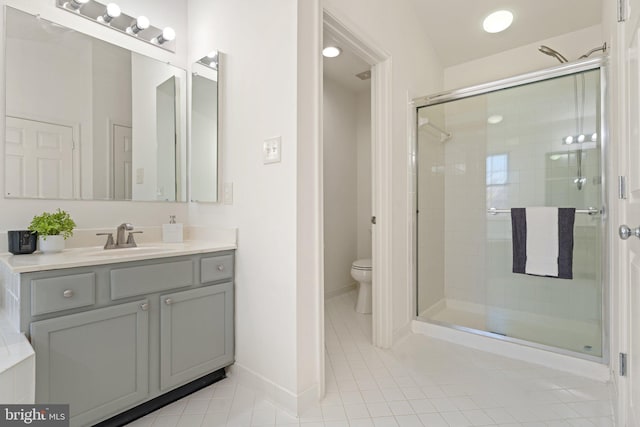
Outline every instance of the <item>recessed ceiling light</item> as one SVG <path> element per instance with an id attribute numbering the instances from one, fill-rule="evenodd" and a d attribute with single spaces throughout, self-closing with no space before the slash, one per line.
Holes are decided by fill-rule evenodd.
<path id="1" fill-rule="evenodd" d="M 488 117 L 487 122 L 490 124 L 496 124 L 500 123 L 503 119 L 503 116 L 501 115 L 492 115 Z"/>
<path id="2" fill-rule="evenodd" d="M 328 46 L 323 49 L 322 53 L 324 57 L 332 58 L 336 57 L 340 55 L 342 51 L 339 47 L 333 46 Z"/>
<path id="3" fill-rule="evenodd" d="M 491 33 L 497 33 L 505 30 L 512 24 L 513 20 L 513 15 L 510 11 L 504 10 L 500 10 L 490 14 L 484 19 L 483 23 L 483 27 L 486 32 Z"/>

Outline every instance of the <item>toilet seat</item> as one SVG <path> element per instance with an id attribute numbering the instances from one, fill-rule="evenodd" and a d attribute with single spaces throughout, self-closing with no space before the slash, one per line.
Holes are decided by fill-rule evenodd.
<path id="1" fill-rule="evenodd" d="M 352 268 L 356 270 L 368 271 L 372 270 L 372 260 L 370 259 L 359 259 L 361 260 L 357 260 L 352 263 Z"/>

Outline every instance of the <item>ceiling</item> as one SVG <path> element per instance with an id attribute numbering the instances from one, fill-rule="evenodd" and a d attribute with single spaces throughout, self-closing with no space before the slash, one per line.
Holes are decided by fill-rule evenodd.
<path id="1" fill-rule="evenodd" d="M 447 67 L 494 54 L 507 50 L 598 24 L 602 22 L 602 0 L 415 0 L 408 0 L 414 4 L 423 26 L 424 31 L 434 47 L 444 67 Z M 504 8 L 514 14 L 513 26 L 500 33 L 490 34 L 483 31 L 482 23 L 487 14 Z"/>
<path id="2" fill-rule="evenodd" d="M 602 0 L 406 0 L 413 3 L 423 25 L 424 32 L 433 46 L 444 67 L 448 67 L 563 34 L 599 24 L 602 20 Z M 351 52 L 344 51 L 338 58 L 324 58 L 324 74 L 354 92 L 369 90 L 369 81 L 361 81 L 354 75 L 371 67 Z M 490 13 L 502 9 L 510 10 L 514 15 L 513 25 L 502 33 L 492 34 L 486 33 L 482 28 L 482 20 Z M 325 33 L 324 39 L 329 40 L 330 36 Z"/>

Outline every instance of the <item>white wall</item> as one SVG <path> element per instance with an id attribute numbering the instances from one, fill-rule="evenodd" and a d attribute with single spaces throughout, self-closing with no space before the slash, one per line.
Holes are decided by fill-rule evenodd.
<path id="1" fill-rule="evenodd" d="M 166 0 L 161 1 L 147 0 L 122 0 L 118 2 L 124 12 L 132 15 L 146 14 L 153 23 L 160 27 L 168 25 L 173 26 L 177 32 L 176 45 L 176 53 L 171 53 L 99 25 L 57 8 L 54 2 L 47 0 L 34 0 L 27 2 L 16 0 L 4 0 L 0 4 L 7 4 L 34 14 L 40 14 L 42 18 L 54 21 L 87 33 L 160 60 L 182 66 L 186 65 L 187 19 L 185 3 Z M 71 213 L 79 228 L 104 227 L 116 226 L 123 221 L 128 221 L 137 226 L 154 226 L 165 222 L 170 214 L 177 214 L 179 219 L 187 216 L 187 204 L 163 203 L 83 201 L 20 200 L 0 199 L 0 230 L 20 229 L 26 227 L 34 215 L 46 210 L 53 210 L 59 207 L 67 210 Z M 5 104 L 0 102 L 0 127 L 4 129 Z M 3 56 L 0 60 L 1 80 L 4 80 L 5 63 Z M 0 85 L 0 99 L 4 99 L 5 95 L 4 85 Z M 0 186 L 4 187 L 4 176 L 0 173 Z M 4 164 L 4 151 L 0 155 L 0 164 Z M 100 244 L 103 240 L 96 238 L 96 244 Z M 2 41 L 4 44 L 4 31 L 2 31 Z"/>
<path id="2" fill-rule="evenodd" d="M 372 159 L 371 152 L 372 143 L 371 136 L 371 93 L 370 88 L 357 94 L 356 100 L 357 106 L 356 128 L 357 148 L 357 259 L 370 259 L 372 256 L 372 235 L 371 231 L 372 201 L 372 172 L 371 163 Z"/>
<path id="3" fill-rule="evenodd" d="M 233 183 L 233 205 L 190 204 L 189 223 L 202 225 L 235 226 L 239 228 L 236 275 L 236 366 L 264 384 L 268 384 L 281 400 L 295 403 L 299 392 L 314 384 L 298 385 L 297 334 L 298 329 L 296 279 L 296 165 L 297 159 L 296 120 L 297 1 L 287 0 L 229 2 L 224 0 L 190 0 L 189 5 L 189 21 L 191 32 L 189 59 L 192 63 L 214 49 L 221 51 L 221 67 L 219 85 L 221 164 L 222 182 Z M 264 166 L 262 159 L 262 141 L 275 136 L 282 137 L 282 162 Z"/>
<path id="4" fill-rule="evenodd" d="M 354 281 L 350 273 L 351 265 L 358 255 L 358 148 L 357 95 L 333 80 L 325 78 L 323 84 L 323 130 L 324 208 L 324 226 L 325 296 L 329 297 L 337 294 L 353 285 Z"/>

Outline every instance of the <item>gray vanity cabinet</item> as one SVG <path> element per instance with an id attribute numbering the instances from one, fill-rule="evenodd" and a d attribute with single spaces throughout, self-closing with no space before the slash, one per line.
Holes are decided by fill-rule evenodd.
<path id="1" fill-rule="evenodd" d="M 160 296 L 160 384 L 163 391 L 182 384 L 232 362 L 234 357 L 232 329 L 233 317 L 233 284 L 229 282 L 195 289 Z"/>
<path id="2" fill-rule="evenodd" d="M 20 329 L 29 336 L 36 355 L 36 403 L 55 403 L 70 404 L 71 427 L 96 424 L 232 364 L 234 360 L 234 288 L 233 283 L 234 251 L 216 252 L 24 273 L 20 273 Z"/>
<path id="3" fill-rule="evenodd" d="M 147 299 L 31 323 L 31 341 L 36 354 L 37 378 L 36 382 L 38 401 L 44 403 L 70 403 L 70 414 L 74 425 L 87 425 L 98 419 L 102 419 L 145 400 L 149 391 L 148 351 L 149 347 L 149 305 Z"/>

